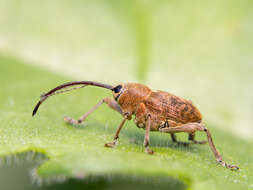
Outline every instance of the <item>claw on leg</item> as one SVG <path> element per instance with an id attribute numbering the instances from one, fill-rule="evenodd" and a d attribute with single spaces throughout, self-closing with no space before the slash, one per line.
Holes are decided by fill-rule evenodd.
<path id="1" fill-rule="evenodd" d="M 171 133 L 173 141 L 176 141 L 173 138 L 173 133 L 182 132 L 186 132 L 190 134 L 189 136 L 189 140 L 192 141 L 193 141 L 193 143 L 200 143 L 202 144 L 206 142 L 204 141 L 198 141 L 196 142 L 194 139 L 194 134 L 196 131 L 200 131 L 205 132 L 207 137 L 207 141 L 211 150 L 212 151 L 217 162 L 222 166 L 229 169 L 234 170 L 239 170 L 239 167 L 234 165 L 228 164 L 222 160 L 222 158 L 220 154 L 217 150 L 213 142 L 211 134 L 209 130 L 206 127 L 205 128 L 203 123 L 188 123 L 181 126 L 170 128 L 163 128 L 159 130 L 162 132 Z"/>
<path id="2" fill-rule="evenodd" d="M 104 147 L 105 145 L 105 147 L 114 148 L 118 143 L 118 139 L 114 140 L 113 142 L 105 143 Z"/>
<path id="3" fill-rule="evenodd" d="M 113 148 L 114 147 L 118 144 L 119 134 L 123 126 L 129 115 L 130 114 L 125 114 L 124 118 L 123 119 L 120 124 L 120 125 L 117 130 L 113 140 L 113 142 L 105 143 L 105 145 L 103 146 Z"/>
<path id="4" fill-rule="evenodd" d="M 145 153 L 149 154 L 150 155 L 154 154 L 154 151 L 152 150 L 148 147 L 145 148 Z"/>
<path id="5" fill-rule="evenodd" d="M 232 170 L 239 170 L 239 167 L 234 165 L 228 164 L 221 160 L 217 160 L 218 163 L 222 166 L 226 168 L 228 168 Z"/>
<path id="6" fill-rule="evenodd" d="M 76 120 L 68 116 L 64 116 L 64 122 L 69 123 L 67 124 L 77 125 L 75 124 L 79 124 L 82 123 L 78 121 L 80 120 Z"/>

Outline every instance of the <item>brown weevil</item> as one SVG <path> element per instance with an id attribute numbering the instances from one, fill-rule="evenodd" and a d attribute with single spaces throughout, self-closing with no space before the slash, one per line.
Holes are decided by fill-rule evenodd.
<path id="1" fill-rule="evenodd" d="M 102 104 L 105 103 L 111 108 L 121 114 L 123 118 L 117 130 L 112 142 L 106 143 L 104 147 L 114 147 L 118 142 L 120 132 L 126 120 L 131 120 L 133 115 L 135 116 L 134 121 L 138 128 L 143 128 L 145 131 L 144 145 L 146 154 L 151 154 L 155 153 L 149 148 L 149 131 L 157 131 L 165 133 L 170 133 L 173 142 L 181 143 L 176 140 L 175 133 L 181 132 L 185 132 L 189 134 L 188 138 L 189 142 L 183 144 L 204 144 L 208 142 L 217 162 L 224 167 L 237 170 L 239 167 L 224 162 L 220 154 L 216 149 L 209 131 L 202 122 L 202 116 L 199 110 L 193 105 L 191 101 L 184 99 L 163 91 L 153 91 L 148 87 L 142 84 L 134 83 L 118 84 L 120 85 L 113 86 L 91 81 L 76 81 L 63 84 L 42 95 L 40 100 L 35 107 L 32 114 L 34 117 L 40 105 L 49 97 L 56 94 L 61 93 L 75 89 L 84 87 L 88 85 L 102 87 L 111 90 L 114 98 L 108 97 L 103 99 L 77 120 L 67 116 L 64 117 L 64 121 L 70 124 L 80 124 L 93 112 Z M 195 131 L 202 131 L 206 133 L 207 137 L 207 141 L 199 141 L 195 140 Z M 65 89 L 70 86 L 78 86 L 71 89 Z"/>

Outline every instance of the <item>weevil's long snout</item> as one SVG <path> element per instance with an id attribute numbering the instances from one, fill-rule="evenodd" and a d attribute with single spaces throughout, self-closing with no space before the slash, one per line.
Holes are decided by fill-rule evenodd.
<path id="1" fill-rule="evenodd" d="M 70 82 L 60 85 L 46 93 L 41 95 L 41 99 L 40 100 L 36 105 L 32 113 L 32 116 L 34 116 L 37 112 L 41 104 L 49 97 L 56 94 L 62 93 L 68 91 L 69 91 L 80 88 L 90 85 L 91 86 L 95 86 L 105 88 L 111 90 L 115 89 L 113 87 L 113 86 L 97 82 L 89 81 L 73 81 L 75 82 Z M 70 86 L 78 86 L 76 85 L 81 85 L 81 86 L 70 89 L 65 89 L 66 88 Z M 66 90 L 60 91 L 58 90 L 61 90 L 64 89 Z"/>

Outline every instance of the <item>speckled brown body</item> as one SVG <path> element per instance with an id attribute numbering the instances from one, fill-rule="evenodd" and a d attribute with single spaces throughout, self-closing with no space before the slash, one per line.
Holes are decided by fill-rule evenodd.
<path id="1" fill-rule="evenodd" d="M 153 91 L 148 87 L 142 84 L 134 83 L 128 83 L 123 85 L 122 90 L 120 95 L 117 99 L 118 103 L 121 108 L 123 113 L 127 113 L 135 115 L 135 120 L 136 125 L 140 128 L 145 128 L 146 121 L 146 117 L 149 113 L 151 116 L 151 131 L 159 131 L 159 128 L 180 126 L 187 123 L 194 122 L 201 122 L 202 118 L 201 114 L 197 108 L 193 105 L 191 101 L 180 98 L 170 93 L 162 91 Z"/>

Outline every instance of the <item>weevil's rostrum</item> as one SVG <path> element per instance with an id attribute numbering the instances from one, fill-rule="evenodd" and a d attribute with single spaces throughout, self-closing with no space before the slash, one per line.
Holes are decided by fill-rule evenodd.
<path id="1" fill-rule="evenodd" d="M 126 120 L 131 120 L 134 115 L 134 121 L 138 128 L 141 128 L 145 130 L 145 136 L 144 140 L 145 152 L 149 154 L 155 153 L 149 148 L 149 131 L 157 131 L 165 133 L 170 133 L 173 142 L 186 144 L 203 144 L 208 143 L 218 163 L 225 167 L 232 169 L 239 169 L 237 166 L 225 163 L 220 154 L 216 149 L 209 131 L 202 122 L 202 116 L 199 110 L 193 105 L 191 101 L 179 97 L 164 91 L 154 91 L 145 85 L 136 83 L 131 83 L 121 84 L 114 86 L 104 84 L 90 81 L 76 81 L 74 82 L 66 83 L 57 87 L 42 95 L 41 99 L 35 107 L 33 113 L 35 115 L 40 105 L 44 101 L 50 96 L 70 90 L 58 91 L 64 89 L 70 86 L 81 85 L 79 88 L 89 85 L 101 87 L 111 90 L 113 94 L 113 98 L 108 97 L 103 99 L 77 120 L 70 117 L 65 117 L 64 121 L 71 124 L 80 124 L 94 111 L 102 104 L 105 103 L 111 108 L 121 114 L 123 118 L 117 130 L 112 142 L 104 144 L 107 147 L 114 147 L 117 145 L 119 138 L 119 134 Z M 175 134 L 179 132 L 185 132 L 189 134 L 189 142 L 177 142 Z M 207 137 L 207 141 L 199 141 L 195 140 L 195 131 L 201 131 L 206 133 Z"/>

